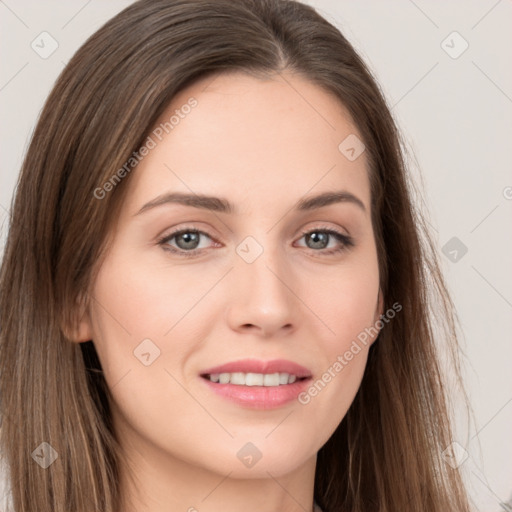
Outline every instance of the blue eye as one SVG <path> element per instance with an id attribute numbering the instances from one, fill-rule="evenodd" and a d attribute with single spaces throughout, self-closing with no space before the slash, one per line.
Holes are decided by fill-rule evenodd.
<path id="1" fill-rule="evenodd" d="M 308 242 L 312 242 L 314 244 L 313 248 L 323 250 L 328 246 L 330 239 L 333 238 L 337 241 L 339 245 L 326 251 L 321 251 L 325 254 L 331 254 L 338 253 L 354 246 L 353 239 L 349 236 L 341 233 L 333 229 L 320 228 L 301 233 L 303 237 L 305 237 Z"/>
<path id="2" fill-rule="evenodd" d="M 183 228 L 167 235 L 158 240 L 158 244 L 168 251 L 180 256 L 189 257 L 198 256 L 206 247 L 199 247 L 202 236 L 212 240 L 212 239 L 207 233 L 193 228 Z M 313 230 L 307 231 L 301 233 L 302 237 L 306 239 L 306 243 L 312 244 L 312 246 L 306 246 L 314 252 L 328 255 L 342 252 L 354 246 L 353 239 L 349 236 L 332 229 L 322 228 L 318 228 Z M 330 240 L 334 238 L 338 245 L 332 248 L 328 248 Z"/>
<path id="3" fill-rule="evenodd" d="M 187 257 L 196 255 L 203 249 L 197 249 L 202 235 L 203 236 L 210 238 L 208 234 L 202 231 L 185 228 L 178 231 L 176 231 L 164 237 L 158 241 L 159 244 L 171 252 L 180 254 Z M 175 241 L 178 247 L 169 244 L 173 239 L 177 239 Z"/>

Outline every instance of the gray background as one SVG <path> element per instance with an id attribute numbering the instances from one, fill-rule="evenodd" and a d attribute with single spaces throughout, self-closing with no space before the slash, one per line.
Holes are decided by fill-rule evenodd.
<path id="1" fill-rule="evenodd" d="M 512 0 L 495 0 L 436 2 L 423 0 L 361 1 L 312 0 L 308 2 L 340 28 L 361 54 L 377 77 L 414 158 L 409 162 L 430 215 L 430 221 L 442 258 L 443 268 L 461 321 L 466 383 L 476 418 L 475 424 L 465 425 L 465 417 L 458 415 L 459 428 L 454 440 L 461 446 L 461 465 L 478 511 L 512 510 L 512 435 L 511 333 L 512 329 L 512 215 L 511 137 L 512 133 Z M 2 161 L 0 172 L 0 222 L 2 229 L 0 243 L 4 242 L 10 201 L 24 153 L 44 100 L 67 61 L 86 38 L 132 1 L 71 0 L 66 2 L 26 0 L 0 0 L 0 90 Z M 47 31 L 59 46 L 44 59 L 31 46 L 31 42 L 40 54 L 51 50 L 52 39 L 40 33 Z M 0 510 L 2 493 L 0 477 Z"/>

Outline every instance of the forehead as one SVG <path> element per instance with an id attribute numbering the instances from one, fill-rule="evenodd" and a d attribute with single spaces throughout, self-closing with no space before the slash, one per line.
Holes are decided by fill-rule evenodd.
<path id="1" fill-rule="evenodd" d="M 231 72 L 209 77 L 196 82 L 176 95 L 156 124 L 150 136 L 156 144 L 139 164 L 131 179 L 129 198 L 134 208 L 153 196 L 169 190 L 216 195 L 230 198 L 234 203 L 243 202 L 248 206 L 265 200 L 290 203 L 307 194 L 332 189 L 346 188 L 358 196 L 369 207 L 370 200 L 366 156 L 364 152 L 356 160 L 350 161 L 340 149 L 340 144 L 349 137 L 361 137 L 355 123 L 342 103 L 333 95 L 302 77 L 288 73 L 281 73 L 268 77 L 256 77 L 240 72 Z"/>

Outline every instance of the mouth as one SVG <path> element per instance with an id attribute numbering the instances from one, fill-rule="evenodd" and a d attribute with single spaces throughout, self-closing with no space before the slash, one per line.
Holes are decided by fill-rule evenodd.
<path id="1" fill-rule="evenodd" d="M 312 377 L 311 372 L 306 368 L 290 361 L 280 360 L 265 361 L 253 360 L 245 360 L 229 363 L 206 370 L 200 373 L 200 377 L 210 390 L 216 394 L 242 407 L 254 409 L 271 409 L 283 406 L 296 399 L 298 395 L 308 384 Z"/>
<path id="2" fill-rule="evenodd" d="M 272 374 L 235 372 L 231 373 L 225 372 L 221 373 L 203 374 L 202 377 L 214 383 L 238 385 L 239 386 L 255 386 L 274 387 L 292 384 L 297 381 L 301 381 L 306 379 L 309 377 L 297 377 L 297 375 L 291 374 L 285 372 L 281 373 L 270 373 Z"/>

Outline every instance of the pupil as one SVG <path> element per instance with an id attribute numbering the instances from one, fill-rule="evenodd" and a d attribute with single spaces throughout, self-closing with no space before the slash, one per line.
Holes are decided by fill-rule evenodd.
<path id="1" fill-rule="evenodd" d="M 321 233 L 315 232 L 308 235 L 308 239 L 309 241 L 313 240 L 314 247 L 312 248 L 324 248 L 327 244 L 327 240 L 328 234 L 326 233 Z"/>
<path id="2" fill-rule="evenodd" d="M 183 249 L 194 249 L 196 244 L 198 243 L 199 237 L 199 233 L 189 232 L 181 234 L 177 238 L 177 244 Z M 179 241 L 184 239 L 185 243 L 180 245 Z"/>

